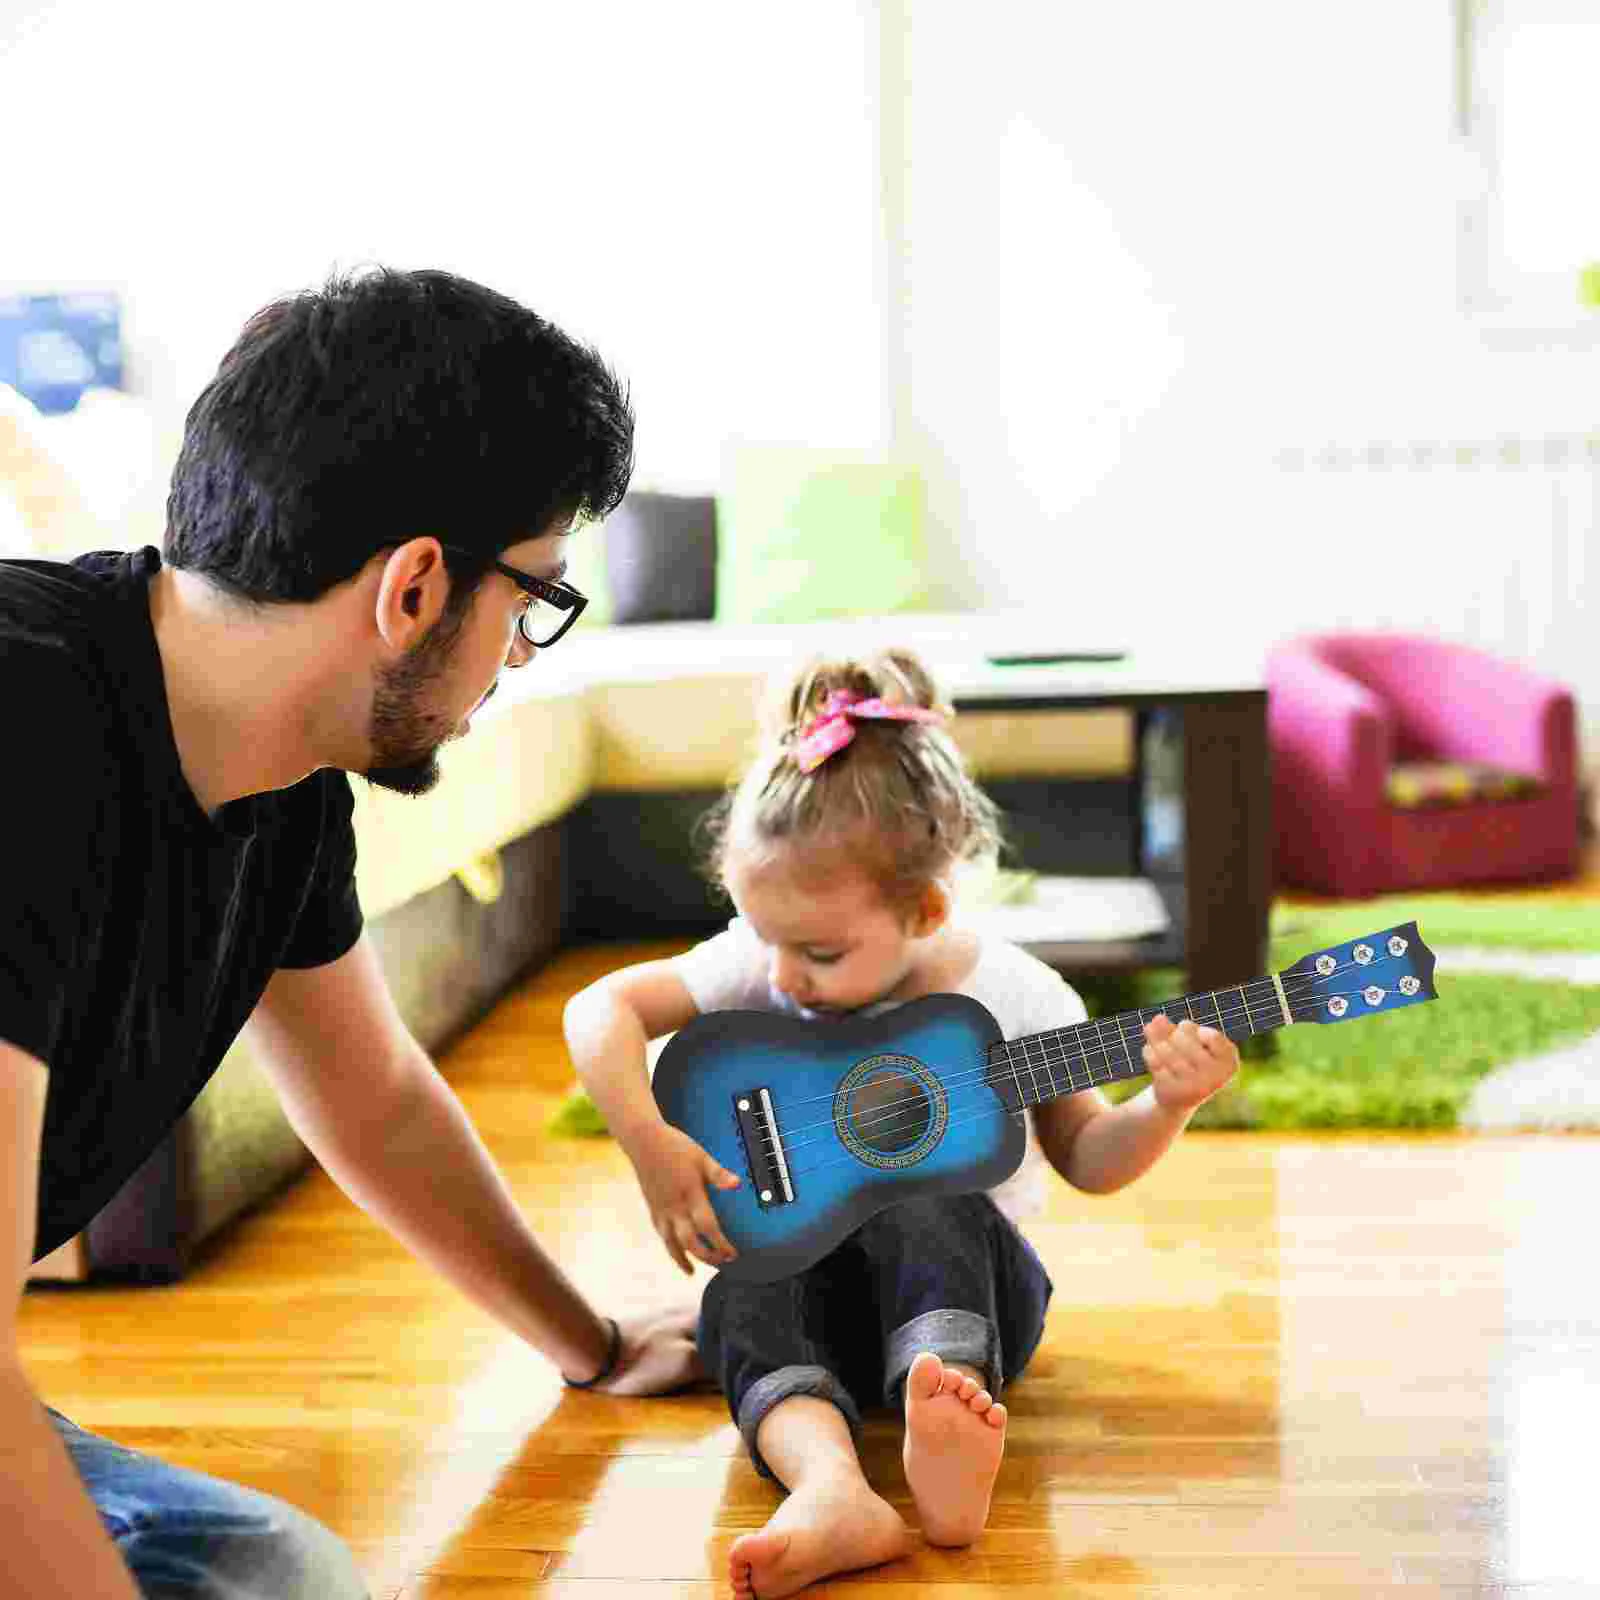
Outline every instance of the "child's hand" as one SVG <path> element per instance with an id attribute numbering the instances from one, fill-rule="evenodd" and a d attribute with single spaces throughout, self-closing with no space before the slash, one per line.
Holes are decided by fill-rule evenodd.
<path id="1" fill-rule="evenodd" d="M 1157 1102 L 1167 1111 L 1185 1113 L 1195 1109 L 1227 1083 L 1237 1071 L 1240 1058 L 1236 1044 L 1218 1029 L 1185 1020 L 1175 1027 L 1165 1015 L 1159 1015 L 1146 1025 L 1142 1058 L 1148 1070 Z"/>
<path id="2" fill-rule="evenodd" d="M 693 1273 L 690 1255 L 715 1267 L 735 1258 L 736 1253 L 726 1239 L 709 1201 L 705 1185 L 709 1182 L 725 1189 L 737 1186 L 740 1180 L 716 1161 L 701 1145 L 670 1123 L 654 1122 L 635 1136 L 627 1146 L 656 1229 L 672 1258 L 684 1273 Z"/>

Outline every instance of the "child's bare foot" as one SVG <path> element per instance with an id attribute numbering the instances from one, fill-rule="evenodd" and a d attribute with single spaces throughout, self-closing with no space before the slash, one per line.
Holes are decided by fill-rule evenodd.
<path id="1" fill-rule="evenodd" d="M 958 1546 L 971 1544 L 983 1530 L 989 1511 L 991 1492 L 1004 1450 L 1007 1408 L 995 1402 L 976 1380 L 944 1365 L 936 1354 L 923 1350 L 914 1359 L 905 1382 L 906 1428 L 903 1459 L 907 1480 L 920 1515 L 925 1538 L 933 1545 Z"/>
<path id="2" fill-rule="evenodd" d="M 804 1484 L 790 1493 L 761 1531 L 738 1538 L 729 1551 L 730 1578 L 735 1595 L 744 1600 L 778 1600 L 834 1573 L 880 1564 L 908 1552 L 910 1535 L 900 1515 L 858 1476 L 826 1476 Z"/>

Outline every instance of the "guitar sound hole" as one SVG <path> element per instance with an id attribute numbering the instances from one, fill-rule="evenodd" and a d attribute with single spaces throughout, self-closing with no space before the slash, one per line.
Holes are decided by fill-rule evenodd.
<path id="1" fill-rule="evenodd" d="M 925 1087 L 916 1079 L 907 1075 L 886 1072 L 859 1083 L 849 1094 L 849 1124 L 856 1138 L 869 1149 L 884 1155 L 895 1155 L 918 1143 L 928 1131 L 933 1114 L 933 1106 Z"/>

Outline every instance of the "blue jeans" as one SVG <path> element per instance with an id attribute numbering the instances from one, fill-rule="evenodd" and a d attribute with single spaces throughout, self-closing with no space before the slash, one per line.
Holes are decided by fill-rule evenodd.
<path id="1" fill-rule="evenodd" d="M 283 1502 L 239 1486 L 171 1466 L 99 1438 L 46 1408 L 111 1538 L 147 1600 L 367 1600 L 368 1591 L 346 1547 L 326 1528 Z"/>
<path id="2" fill-rule="evenodd" d="M 989 1391 L 998 1399 L 1006 1379 L 1019 1375 L 1039 1344 L 1053 1285 L 1035 1251 L 985 1193 L 913 1200 L 881 1211 L 810 1269 L 771 1284 L 744 1284 L 717 1275 L 708 1283 L 702 1303 L 698 1341 L 703 1364 L 722 1389 L 759 1474 L 772 1477 L 755 1444 L 761 1421 L 780 1401 L 798 1393 L 817 1396 L 835 1404 L 858 1437 L 862 1410 L 877 1404 L 899 1405 L 903 1380 L 917 1352 L 924 1349 L 982 1371 Z"/>

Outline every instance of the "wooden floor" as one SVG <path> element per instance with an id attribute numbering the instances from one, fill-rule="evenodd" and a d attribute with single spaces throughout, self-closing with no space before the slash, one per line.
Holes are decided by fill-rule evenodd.
<path id="1" fill-rule="evenodd" d="M 1576 1138 L 1287 1138 L 1194 1134 L 1129 1192 L 1098 1200 L 1061 1189 L 1033 1234 L 1057 1282 L 1045 1347 L 1008 1396 L 1012 1429 L 989 1532 L 965 1554 L 921 1548 L 899 1564 L 825 1586 L 827 1595 L 1174 1596 L 1600 1595 L 1591 1457 L 1600 1434 L 1600 1303 L 1592 1219 L 1600 1141 Z M 306 1507 L 351 1542 L 380 1600 L 711 1596 L 721 1592 L 727 1544 L 768 1517 L 776 1492 L 753 1474 L 717 1395 L 634 1403 L 563 1392 L 553 1372 L 414 1263 L 317 1173 L 227 1234 L 191 1279 L 171 1289 L 32 1291 L 23 1305 L 24 1358 L 43 1397 L 83 1425 L 180 1463 L 260 1487 Z M 557 1024 L 570 990 L 637 949 L 569 953 L 512 997 L 447 1059 L 446 1068 L 548 1245 L 605 1308 L 642 1303 L 681 1284 L 649 1232 L 624 1159 L 610 1141 L 556 1141 L 543 1125 L 569 1081 Z M 893 1418 L 869 1424 L 869 1472 L 909 1513 Z"/>

